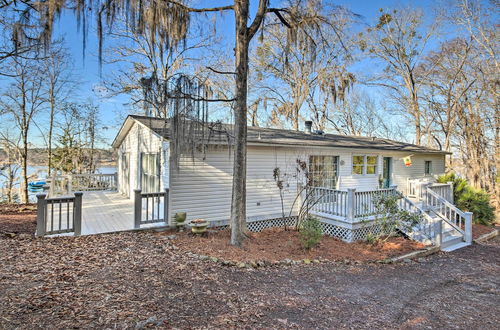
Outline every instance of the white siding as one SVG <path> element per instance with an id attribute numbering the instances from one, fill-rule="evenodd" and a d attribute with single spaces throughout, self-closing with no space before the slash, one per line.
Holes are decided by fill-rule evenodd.
<path id="1" fill-rule="evenodd" d="M 127 152 L 129 153 L 130 183 L 130 190 L 128 194 L 132 200 L 133 197 L 133 190 L 140 188 L 140 153 L 143 152 L 160 153 L 160 167 L 161 171 L 160 180 L 161 190 L 168 186 L 168 172 L 169 161 L 165 161 L 169 159 L 169 143 L 161 138 L 148 128 L 135 121 L 126 136 L 118 148 L 118 155 L 119 163 L 118 169 L 119 173 L 118 177 L 120 178 L 123 167 L 121 163 L 121 157 L 122 153 Z M 125 194 L 122 187 L 125 186 L 119 182 L 118 185 L 121 192 Z"/>
<path id="2" fill-rule="evenodd" d="M 281 205 L 279 191 L 273 178 L 273 169 L 279 166 L 285 178 L 284 200 L 286 215 L 290 212 L 291 206 L 296 195 L 297 180 L 296 175 L 296 159 L 308 160 L 310 155 L 334 155 L 339 156 L 339 189 L 354 188 L 358 190 L 372 190 L 378 187 L 379 174 L 382 174 L 382 157 L 393 157 L 393 183 L 398 185 L 400 190 L 406 188 L 406 178 L 411 177 L 422 176 L 424 172 L 424 160 L 433 160 L 433 172 L 437 174 L 444 173 L 444 155 L 412 155 L 413 166 L 405 167 L 402 160 L 409 153 L 359 150 L 353 150 L 341 148 L 297 147 L 248 146 L 247 187 L 247 217 L 276 217 L 281 215 Z M 204 159 L 201 155 L 193 159 L 189 156 L 180 158 L 178 170 L 171 170 L 171 214 L 178 212 L 187 212 L 188 219 L 203 218 L 210 221 L 228 220 L 230 216 L 232 181 L 232 155 L 227 148 L 210 149 Z M 367 175 L 352 175 L 352 155 L 378 155 L 377 174 Z"/>

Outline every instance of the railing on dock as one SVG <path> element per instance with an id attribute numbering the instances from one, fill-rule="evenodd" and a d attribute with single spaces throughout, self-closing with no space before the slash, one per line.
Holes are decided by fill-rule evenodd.
<path id="1" fill-rule="evenodd" d="M 141 225 L 146 224 L 168 222 L 168 211 L 169 189 L 166 189 L 162 192 L 142 193 L 141 189 L 134 189 L 134 228 L 140 228 Z"/>
<path id="2" fill-rule="evenodd" d="M 49 178 L 50 183 L 49 188 L 49 196 L 53 197 L 58 196 L 67 195 L 75 191 L 117 191 L 117 174 L 106 174 L 94 173 L 92 174 L 73 174 L 53 176 Z"/>
<path id="3" fill-rule="evenodd" d="M 75 192 L 74 196 L 46 198 L 46 194 L 37 194 L 37 228 L 36 235 L 41 236 L 66 233 L 74 233 L 75 237 L 81 235 L 82 215 L 82 192 Z"/>

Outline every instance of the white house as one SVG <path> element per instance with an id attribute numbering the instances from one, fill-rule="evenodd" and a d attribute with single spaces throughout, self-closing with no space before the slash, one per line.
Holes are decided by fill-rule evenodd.
<path id="1" fill-rule="evenodd" d="M 256 127 L 248 127 L 247 202 L 247 221 L 252 222 L 272 221 L 283 218 L 281 199 L 273 174 L 274 168 L 279 168 L 284 182 L 283 197 L 285 214 L 296 215 L 299 203 L 294 203 L 300 182 L 297 177 L 297 160 L 306 161 L 314 186 L 340 192 L 333 199 L 340 201 L 349 190 L 359 195 L 356 200 L 361 203 L 363 196 L 380 188 L 395 186 L 404 194 L 409 195 L 413 178 L 431 178 L 444 172 L 447 152 L 381 138 L 312 133 L 308 124 L 309 130 L 304 132 Z M 227 224 L 230 214 L 232 179 L 232 153 L 225 142 L 214 143 L 203 153 L 179 155 L 178 168 L 174 169 L 171 152 L 170 121 L 158 118 L 130 115 L 125 121 L 112 145 L 118 151 L 118 191 L 132 199 L 135 189 L 140 189 L 144 192 L 157 192 L 169 188 L 169 220 L 176 212 L 186 212 L 188 220 L 203 218 L 215 224 Z M 346 229 L 352 231 L 363 227 L 365 221 L 345 220 L 349 217 L 345 211 L 336 216 L 327 210 L 319 215 L 332 214 L 328 220 L 332 226 L 331 234 Z M 404 163 L 405 158 L 411 159 L 411 165 Z M 232 125 L 224 125 L 230 130 Z M 362 208 L 368 205 L 360 204 Z"/>

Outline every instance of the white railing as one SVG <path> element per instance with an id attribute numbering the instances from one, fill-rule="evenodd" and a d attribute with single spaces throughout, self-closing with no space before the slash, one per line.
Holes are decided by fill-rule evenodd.
<path id="1" fill-rule="evenodd" d="M 453 185 L 452 181 L 447 183 L 434 183 L 426 187 L 431 190 L 444 199 L 453 204 L 454 200 L 453 195 Z"/>
<path id="2" fill-rule="evenodd" d="M 424 198 L 426 187 L 434 183 L 437 180 L 432 176 L 424 176 L 420 177 L 408 178 L 407 180 L 406 195 L 409 197 L 416 198 L 420 200 L 424 199 Z"/>
<path id="3" fill-rule="evenodd" d="M 384 189 L 380 189 L 369 191 L 357 191 L 354 189 L 347 189 L 347 191 L 343 191 L 327 188 L 313 187 L 308 194 L 309 202 L 309 211 L 314 214 L 332 217 L 334 219 L 350 222 L 362 221 L 377 214 L 376 199 L 381 195 L 391 195 L 397 192 L 395 188 Z"/>
<path id="4" fill-rule="evenodd" d="M 356 191 L 354 195 L 354 217 L 357 218 L 372 216 L 377 214 L 377 208 L 376 201 L 379 196 L 387 196 L 396 194 L 396 189 L 392 188 L 386 189 L 380 189 L 372 191 Z"/>
<path id="5" fill-rule="evenodd" d="M 436 221 L 427 213 L 421 208 L 414 203 L 405 196 L 401 196 L 401 197 L 398 201 L 398 205 L 400 209 L 412 214 L 416 214 L 420 215 L 420 222 L 409 229 L 405 228 L 399 228 L 403 231 L 413 239 L 424 243 L 427 241 L 433 242 L 435 245 L 440 246 L 442 242 L 442 221 Z"/>
<path id="6" fill-rule="evenodd" d="M 310 210 L 323 213 L 330 214 L 336 216 L 343 217 L 347 217 L 348 213 L 348 192 L 326 188 L 316 187 L 311 188 L 309 195 L 310 201 Z"/>
<path id="7" fill-rule="evenodd" d="M 76 192 L 73 196 L 46 198 L 46 194 L 37 194 L 37 224 L 36 235 L 41 236 L 66 233 L 74 233 L 75 237 L 81 235 L 82 221 L 82 192 Z"/>
<path id="8" fill-rule="evenodd" d="M 117 174 L 104 174 L 96 173 L 94 174 L 74 174 L 53 176 L 49 178 L 50 185 L 49 190 L 49 196 L 53 197 L 55 196 L 68 195 L 73 192 L 78 191 L 117 191 Z"/>
<path id="9" fill-rule="evenodd" d="M 427 191 L 425 203 L 428 209 L 432 211 L 449 224 L 461 234 L 463 235 L 465 242 L 470 243 L 472 242 L 472 212 L 464 212 L 459 209 L 431 189 L 428 189 Z"/>

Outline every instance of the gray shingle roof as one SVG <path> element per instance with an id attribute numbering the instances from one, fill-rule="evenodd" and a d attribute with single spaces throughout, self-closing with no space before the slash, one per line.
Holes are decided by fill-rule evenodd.
<path id="1" fill-rule="evenodd" d="M 408 143 L 395 141 L 387 139 L 370 137 L 329 134 L 317 135 L 319 134 L 310 134 L 299 131 L 258 127 L 252 127 L 248 126 L 247 143 L 257 143 L 277 145 L 298 146 L 318 146 L 327 147 L 350 148 L 370 149 L 400 151 L 415 153 L 432 153 L 447 154 L 448 152 L 416 145 Z M 128 116 L 148 127 L 161 136 L 166 138 L 170 138 L 170 121 L 164 119 L 134 115 Z M 228 139 L 222 135 L 217 139 L 213 139 L 211 143 L 224 143 Z M 232 132 L 233 124 L 222 124 L 222 129 Z"/>

